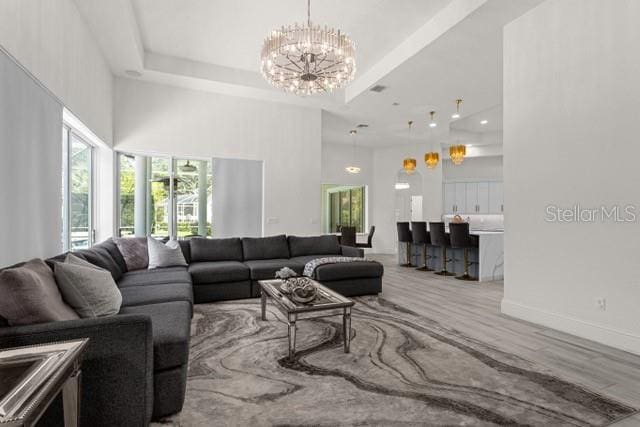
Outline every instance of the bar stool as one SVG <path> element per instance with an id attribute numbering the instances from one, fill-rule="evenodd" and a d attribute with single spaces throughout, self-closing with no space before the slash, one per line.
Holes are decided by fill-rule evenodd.
<path id="1" fill-rule="evenodd" d="M 434 271 L 427 266 L 427 259 L 431 258 L 431 256 L 427 255 L 427 245 L 431 244 L 429 233 L 426 226 L 426 222 L 418 221 L 420 222 L 411 222 L 411 226 L 412 238 L 414 244 L 419 244 L 423 246 L 422 253 L 422 266 L 415 269 L 417 270 L 422 271 Z"/>
<path id="2" fill-rule="evenodd" d="M 453 259 L 447 258 L 447 248 L 450 247 L 450 240 L 448 236 L 445 231 L 445 226 L 444 222 L 429 222 L 429 229 L 432 245 L 437 246 L 442 248 L 442 270 L 434 274 L 445 276 L 455 276 L 455 273 L 447 271 L 447 263 Z"/>
<path id="3" fill-rule="evenodd" d="M 412 235 L 410 229 L 409 222 L 398 222 L 397 224 L 398 240 L 400 243 L 404 243 L 406 246 L 407 263 L 400 265 L 404 267 L 412 267 L 411 256 L 411 246 L 413 242 Z"/>
<path id="4" fill-rule="evenodd" d="M 469 266 L 472 264 L 476 264 L 478 263 L 469 261 L 468 252 L 470 248 L 477 248 L 479 247 L 477 239 L 473 239 L 473 236 L 470 235 L 468 223 L 450 223 L 449 226 L 451 248 L 463 249 L 464 253 L 464 274 L 455 278 L 459 280 L 475 281 L 479 280 L 469 274 Z"/>

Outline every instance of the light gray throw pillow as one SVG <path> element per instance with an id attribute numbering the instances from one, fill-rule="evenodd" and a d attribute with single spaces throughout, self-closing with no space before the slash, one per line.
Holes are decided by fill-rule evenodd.
<path id="1" fill-rule="evenodd" d="M 148 268 L 153 269 L 162 267 L 181 266 L 188 266 L 179 244 L 176 240 L 171 240 L 165 244 L 151 237 L 147 237 L 147 241 L 149 264 Z"/>
<path id="2" fill-rule="evenodd" d="M 122 301 L 122 296 L 110 272 L 94 265 L 72 254 L 68 254 L 64 263 L 55 263 L 54 273 L 61 293 L 65 301 L 83 318 L 91 318 L 114 315 L 119 312 Z"/>

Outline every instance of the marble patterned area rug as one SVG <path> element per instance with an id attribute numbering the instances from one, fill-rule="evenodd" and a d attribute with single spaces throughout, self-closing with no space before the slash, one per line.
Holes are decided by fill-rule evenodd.
<path id="1" fill-rule="evenodd" d="M 503 352 L 425 317 L 404 309 L 377 297 L 358 297 L 352 314 L 351 353 L 343 353 L 341 316 L 298 322 L 297 355 L 292 361 L 287 358 L 287 329 L 284 316 L 269 302 L 266 322 L 260 319 L 259 299 L 224 302 L 195 306 L 186 401 L 183 412 L 160 422 L 162 424 L 188 426 L 333 426 L 337 425 L 416 426 L 494 426 L 604 426 L 634 413 L 635 409 L 558 378 L 547 370 L 512 354 Z"/>

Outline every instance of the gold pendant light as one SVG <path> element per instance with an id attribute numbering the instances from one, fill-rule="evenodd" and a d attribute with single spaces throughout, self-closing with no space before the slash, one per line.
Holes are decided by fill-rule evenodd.
<path id="1" fill-rule="evenodd" d="M 433 169 L 438 165 L 439 161 L 439 153 L 435 152 L 429 152 L 424 155 L 424 160 L 428 169 Z"/>
<path id="2" fill-rule="evenodd" d="M 454 164 L 455 165 L 459 165 L 463 163 L 464 158 L 466 155 L 466 146 L 462 144 L 458 144 L 449 147 L 449 151 L 451 160 Z"/>
<path id="3" fill-rule="evenodd" d="M 417 165 L 417 163 L 416 159 L 412 158 L 405 158 L 403 161 L 403 167 L 407 174 L 411 175 L 415 170 Z M 410 121 L 408 122 L 409 132 L 409 140 L 411 140 L 411 130 L 413 122 L 414 121 Z"/>
<path id="4" fill-rule="evenodd" d="M 427 152 L 424 156 L 424 160 L 426 165 L 428 169 L 433 169 L 438 165 L 439 161 L 439 156 L 440 158 L 439 152 L 433 151 L 429 151 L 431 152 Z M 432 124 L 434 120 L 435 111 L 431 111 L 430 114 Z"/>
<path id="5" fill-rule="evenodd" d="M 403 162 L 403 167 L 407 173 L 408 174 L 413 174 L 416 168 L 417 164 L 417 163 L 416 159 L 412 158 L 405 158 Z"/>

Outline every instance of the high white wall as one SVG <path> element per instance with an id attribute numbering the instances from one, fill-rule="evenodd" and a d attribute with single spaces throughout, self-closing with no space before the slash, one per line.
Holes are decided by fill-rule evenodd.
<path id="1" fill-rule="evenodd" d="M 264 161 L 264 235 L 281 233 L 294 234 L 316 234 L 320 232 L 321 132 L 321 110 L 228 96 L 118 78 L 115 85 L 115 138 L 115 149 L 167 153 L 179 156 L 213 157 L 258 160 Z"/>
<path id="2" fill-rule="evenodd" d="M 62 107 L 58 101 L 32 79 L 24 70 L 0 50 L 0 181 L 2 185 L 0 192 L 0 268 L 36 257 L 48 257 L 56 255 L 62 248 L 62 224 L 61 215 L 62 187 L 62 155 L 61 151 Z"/>
<path id="3" fill-rule="evenodd" d="M 353 174 L 346 172 L 345 168 L 353 163 L 353 146 L 344 144 L 335 144 L 323 142 L 322 147 L 321 180 L 323 184 L 352 185 L 362 185 L 367 186 L 367 216 L 369 220 L 369 225 L 376 225 L 373 221 L 374 195 L 373 186 L 373 150 L 369 148 L 358 146 L 356 150 L 355 165 L 359 166 L 362 170 L 357 174 Z"/>
<path id="4" fill-rule="evenodd" d="M 443 179 L 446 181 L 452 181 L 470 179 L 502 180 L 503 176 L 503 160 L 502 156 L 490 156 L 486 157 L 474 157 L 466 158 L 461 165 L 454 165 L 449 158 L 443 161 Z"/>
<path id="5" fill-rule="evenodd" d="M 501 309 L 505 313 L 640 354 L 640 280 L 637 273 L 640 238 L 638 223 L 616 223 L 611 220 L 593 223 L 545 222 L 546 206 L 593 208 L 632 205 L 639 207 L 638 184 L 640 85 L 638 78 L 640 74 L 640 2 L 633 0 L 549 0 L 505 27 L 504 36 L 504 152 L 505 224 L 505 294 Z M 596 300 L 606 297 L 606 310 L 598 310 Z"/>
<path id="6" fill-rule="evenodd" d="M 72 0 L 1 0 L 0 5 L 0 45 L 6 50 L 55 95 L 70 110 L 107 144 L 112 144 L 112 107 L 113 79 L 110 69 L 101 54 L 98 46 Z"/>
<path id="7" fill-rule="evenodd" d="M 427 169 L 423 160 L 424 154 L 430 150 L 428 143 L 418 145 L 407 145 L 396 147 L 376 148 L 373 153 L 373 169 L 374 173 L 372 183 L 373 214 L 371 223 L 376 226 L 376 232 L 373 243 L 373 253 L 395 253 L 397 249 L 397 235 L 395 211 L 395 184 L 398 171 L 402 169 L 403 159 L 407 157 L 417 158 L 417 169 L 423 177 L 423 221 L 441 221 L 442 209 L 442 160 L 435 169 Z"/>

